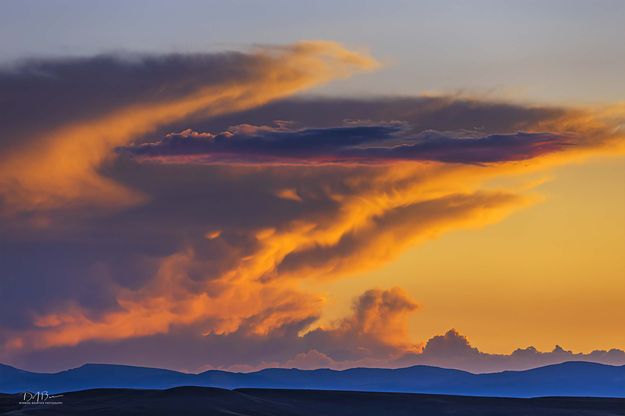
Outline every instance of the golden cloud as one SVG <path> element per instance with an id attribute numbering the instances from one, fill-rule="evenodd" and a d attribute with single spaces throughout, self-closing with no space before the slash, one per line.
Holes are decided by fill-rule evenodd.
<path id="1" fill-rule="evenodd" d="M 107 112 L 95 112 L 81 121 L 72 120 L 69 113 L 67 122 L 29 138 L 12 137 L 13 146 L 0 158 L 0 194 L 3 199 L 3 211 L 14 212 L 43 210 L 78 205 L 121 207 L 138 203 L 144 196 L 102 175 L 98 169 L 114 156 L 113 149 L 163 125 L 198 114 L 208 117 L 253 107 L 335 79 L 349 76 L 355 72 L 374 68 L 377 64 L 374 59 L 364 54 L 353 52 L 336 43 L 321 41 L 307 41 L 284 47 L 258 47 L 247 56 L 247 60 L 230 62 L 226 61 L 224 70 L 237 71 L 236 65 L 249 65 L 249 72 L 241 76 L 227 77 L 225 81 L 217 82 L 210 78 L 195 80 L 195 85 L 187 91 L 171 96 L 166 94 L 140 102 L 131 102 Z M 179 79 L 159 80 L 159 84 L 147 86 L 167 91 L 168 83 L 175 84 Z M 203 69 L 208 73 L 214 70 L 212 62 L 208 62 Z M 190 57 L 191 63 L 197 66 L 197 57 Z M 139 72 L 133 82 L 142 83 Z M 180 65 L 191 64 L 183 60 Z M 93 83 L 102 81 L 94 78 Z"/>
<path id="2" fill-rule="evenodd" d="M 599 152 L 620 152 L 623 148 L 623 106 L 601 110 L 570 110 L 525 126 L 528 131 L 565 133 L 576 141 L 558 152 L 533 154 L 522 160 L 507 159 L 479 165 L 431 161 L 396 162 L 374 167 L 341 163 L 330 166 L 234 166 L 217 171 L 230 187 L 218 195 L 229 211 L 242 212 L 232 224 L 191 224 L 182 232 L 165 234 L 165 238 L 177 239 L 182 247 L 159 257 L 157 270 L 147 281 L 132 285 L 111 284 L 115 307 L 96 312 L 72 298 L 33 313 L 33 328 L 3 331 L 5 353 L 81 344 L 86 341 L 115 341 L 167 333 L 177 326 L 192 326 L 203 334 L 229 334 L 244 330 L 256 335 L 266 335 L 291 324 L 313 321 L 322 314 L 324 295 L 303 289 L 308 279 L 331 279 L 381 266 L 410 246 L 457 228 L 483 227 L 537 200 L 530 188 L 506 189 L 493 187 L 492 179 L 531 172 Z M 244 110 L 375 65 L 373 59 L 328 42 L 306 42 L 286 47 L 257 49 L 249 56 L 254 62 L 251 75 L 208 86 L 200 84 L 190 92 L 132 104 L 76 121 L 72 120 L 10 149 L 0 164 L 0 185 L 4 214 L 82 206 L 122 208 L 144 201 L 148 207 L 154 195 L 105 176 L 100 169 L 116 155 L 113 149 L 166 124 L 200 114 L 205 117 Z M 373 303 L 339 325 L 339 331 L 364 333 L 389 346 L 408 345 L 406 317 L 416 306 L 399 288 L 388 292 L 369 292 Z M 208 200 L 208 186 L 184 189 L 188 175 L 202 177 L 206 170 L 169 177 L 172 167 L 133 161 L 133 169 L 164 169 L 160 176 L 150 179 L 180 181 L 171 187 Z M 261 216 L 255 200 L 244 198 L 242 203 L 231 196 L 244 183 L 248 191 L 261 188 L 256 198 L 270 201 L 290 216 L 269 212 L 270 220 L 246 223 L 249 217 Z M 186 208 L 189 198 L 171 201 L 171 212 Z M 162 217 L 148 215 L 149 226 L 160 226 Z M 207 260 L 205 252 L 218 249 L 220 254 Z M 209 169 L 190 164 L 184 168 Z M 192 238 L 196 228 L 199 238 Z"/>

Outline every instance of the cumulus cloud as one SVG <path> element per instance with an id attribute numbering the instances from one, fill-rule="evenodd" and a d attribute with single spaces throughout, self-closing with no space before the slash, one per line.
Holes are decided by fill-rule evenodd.
<path id="1" fill-rule="evenodd" d="M 307 333 L 303 337 L 302 342 L 313 349 L 329 353 L 336 359 L 351 359 L 371 357 L 388 358 L 399 350 L 406 351 L 419 349 L 416 345 L 412 345 L 408 333 L 408 316 L 419 307 L 404 290 L 396 287 L 388 290 L 373 289 L 365 292 L 356 299 L 353 306 L 353 314 L 337 323 L 333 327 L 316 329 Z"/>
<path id="2" fill-rule="evenodd" d="M 423 355 L 446 357 L 465 356 L 480 353 L 477 349 L 471 346 L 467 338 L 454 329 L 451 329 L 446 334 L 435 336 L 429 339 L 423 351 Z"/>
<path id="3" fill-rule="evenodd" d="M 496 372 L 507 370 L 520 370 L 569 361 L 590 361 L 613 365 L 625 365 L 625 350 L 596 350 L 589 353 L 575 353 L 556 345 L 552 351 L 540 351 L 533 347 L 519 348 L 508 354 L 495 354 L 484 352 L 473 346 L 465 336 L 453 329 L 441 335 L 435 335 L 425 342 L 417 342 L 405 331 L 411 314 L 418 312 L 417 304 L 400 288 L 386 290 L 374 289 L 367 291 L 356 298 L 349 316 L 321 328 L 306 330 L 315 318 L 284 323 L 269 333 L 264 334 L 252 332 L 254 316 L 232 333 L 200 335 L 197 326 L 177 326 L 166 334 L 156 334 L 144 337 L 126 338 L 114 343 L 89 340 L 81 345 L 53 347 L 42 352 L 28 351 L 12 363 L 23 368 L 34 368 L 52 371 L 80 365 L 85 362 L 111 362 L 169 368 L 192 372 L 214 369 L 248 372 L 270 367 L 310 369 L 324 368 L 341 369 L 360 367 L 400 368 L 415 365 L 428 365 L 460 369 L 476 373 Z M 386 325 L 390 331 L 384 331 Z"/>
<path id="4" fill-rule="evenodd" d="M 596 350 L 589 353 L 576 353 L 556 345 L 552 351 L 538 351 L 535 347 L 519 348 L 508 354 L 494 354 L 481 351 L 470 344 L 469 340 L 455 329 L 451 329 L 447 333 L 429 338 L 421 354 L 407 354 L 398 361 L 407 364 L 423 364 L 455 368 L 478 373 L 495 372 L 509 370 L 521 370 L 569 361 L 588 361 L 614 365 L 623 365 L 625 361 L 625 351 L 614 349 L 608 351 L 604 350 Z"/>

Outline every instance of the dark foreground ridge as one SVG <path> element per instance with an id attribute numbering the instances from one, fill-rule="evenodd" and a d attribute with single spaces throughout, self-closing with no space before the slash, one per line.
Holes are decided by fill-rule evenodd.
<path id="1" fill-rule="evenodd" d="M 0 392 L 15 393 L 45 391 L 52 393 L 104 388 L 155 389 L 161 390 L 181 386 L 215 387 L 225 389 L 257 388 L 268 389 L 294 389 L 416 393 L 472 396 L 507 397 L 571 396 L 590 397 L 625 397 L 625 366 L 612 366 L 586 362 L 569 362 L 522 371 L 508 371 L 486 374 L 474 374 L 464 371 L 427 366 L 418 366 L 396 369 L 366 368 L 356 368 L 340 371 L 327 369 L 311 370 L 285 369 L 267 369 L 250 373 L 239 373 L 211 370 L 196 375 L 161 369 L 107 364 L 90 364 L 56 373 L 34 373 L 0 365 Z"/>
<path id="2" fill-rule="evenodd" d="M 625 399 L 554 397 L 524 399 L 393 393 L 310 390 L 250 389 L 231 390 L 200 387 L 178 387 L 166 390 L 98 389 L 66 393 L 58 400 L 63 404 L 49 405 L 40 404 L 20 405 L 21 395 L 0 395 L 0 414 L 13 415 L 59 415 L 67 416 L 88 414 L 101 416 L 136 415 L 205 415 L 306 416 L 332 415 L 384 416 L 405 415 L 436 416 L 442 415 L 485 416 L 503 415 L 508 416 L 524 415 L 541 416 L 608 416 L 625 415 Z"/>

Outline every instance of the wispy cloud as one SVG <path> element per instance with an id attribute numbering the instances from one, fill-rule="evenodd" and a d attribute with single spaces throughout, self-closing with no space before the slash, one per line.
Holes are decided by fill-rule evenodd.
<path id="1" fill-rule="evenodd" d="M 142 199 L 142 195 L 100 174 L 100 167 L 111 158 L 111 150 L 162 125 L 195 116 L 207 117 L 249 108 L 376 65 L 372 58 L 352 52 L 333 42 L 303 42 L 291 46 L 259 48 L 249 53 L 204 54 L 149 57 L 134 56 L 121 58 L 111 56 L 45 61 L 30 61 L 0 73 L 0 110 L 10 120 L 0 130 L 2 153 L 0 176 L 2 211 L 30 211 L 79 204 L 123 206 L 136 203 Z"/>

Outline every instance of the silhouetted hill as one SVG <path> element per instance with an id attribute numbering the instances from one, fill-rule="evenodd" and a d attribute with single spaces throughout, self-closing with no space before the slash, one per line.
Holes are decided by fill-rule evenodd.
<path id="1" fill-rule="evenodd" d="M 625 397 L 625 366 L 613 366 L 584 362 L 568 362 L 524 371 L 509 371 L 485 374 L 474 374 L 463 371 L 426 366 L 418 366 L 396 369 L 356 368 L 340 371 L 326 369 L 312 370 L 284 369 L 267 369 L 250 373 L 237 373 L 222 371 L 208 371 L 198 374 L 188 374 L 164 369 L 102 364 L 88 364 L 77 368 L 50 374 L 28 372 L 4 365 L 0 366 L 0 391 L 8 393 L 35 391 L 63 392 L 99 388 L 120 388 L 165 389 L 180 386 L 197 386 L 233 389 L 240 388 L 302 389 L 424 393 L 508 397 L 569 396 Z"/>
<path id="2" fill-rule="evenodd" d="M 409 415 L 432 416 L 458 415 L 469 416 L 519 416 L 523 415 L 542 416 L 611 416 L 624 415 L 625 399 L 557 397 L 530 399 L 497 398 L 460 396 L 338 391 L 255 389 L 226 390 L 214 388 L 190 387 L 179 387 L 167 390 L 100 389 L 66 393 L 60 400 L 63 404 L 51 405 L 16 405 L 20 399 L 17 395 L 0 395 L 0 414 L 10 412 L 11 416 L 26 415 L 51 415 L 68 416 L 88 414 L 102 416 L 146 415 L 157 416 L 183 415 L 188 416 L 200 415 L 311 416 L 326 415 L 390 416 Z"/>

